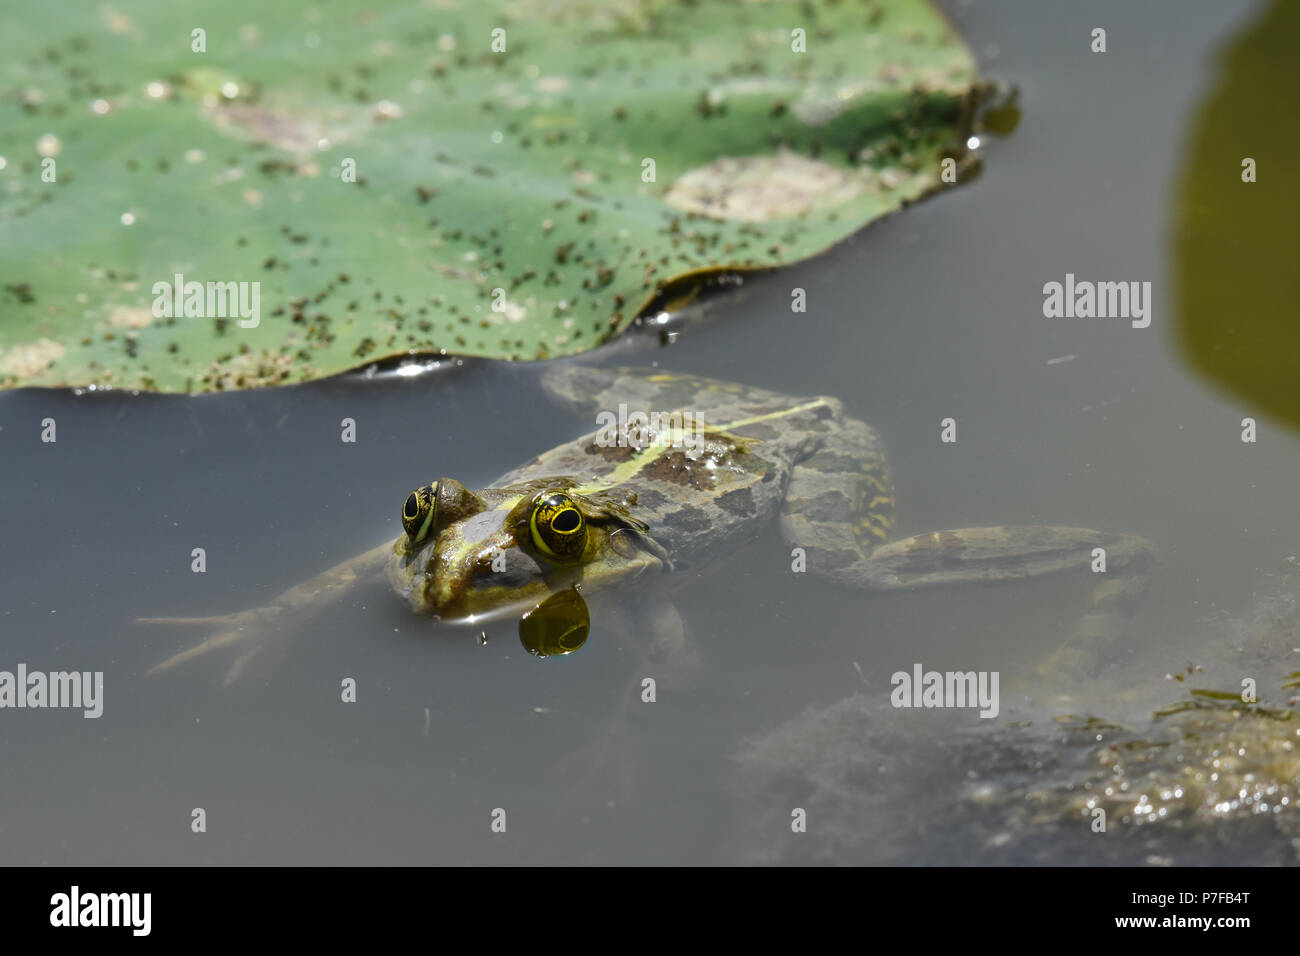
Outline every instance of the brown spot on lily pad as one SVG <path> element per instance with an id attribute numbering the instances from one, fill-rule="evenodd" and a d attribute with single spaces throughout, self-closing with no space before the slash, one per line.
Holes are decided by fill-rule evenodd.
<path id="1" fill-rule="evenodd" d="M 227 357 L 213 363 L 201 380 L 208 390 L 219 391 L 286 384 L 292 374 L 311 375 L 311 370 L 302 363 L 295 363 L 292 357 L 262 349 Z"/>
<path id="2" fill-rule="evenodd" d="M 151 310 L 140 306 L 119 306 L 110 313 L 106 326 L 117 329 L 141 329 L 150 325 L 154 318 Z"/>
<path id="3" fill-rule="evenodd" d="M 14 346 L 6 351 L 0 351 L 0 374 L 28 377 L 37 375 L 44 371 L 66 352 L 66 348 L 58 342 L 45 337 L 34 342 Z"/>
<path id="4" fill-rule="evenodd" d="M 867 189 L 868 179 L 863 172 L 841 168 L 782 149 L 774 155 L 736 158 L 722 157 L 686 173 L 672 184 L 664 198 L 669 204 L 685 211 L 713 218 L 756 222 L 794 218 L 812 211 L 837 207 L 860 195 Z"/>
<path id="5" fill-rule="evenodd" d="M 322 138 L 337 141 L 343 138 L 339 130 L 328 130 L 318 121 L 285 111 L 281 112 L 258 105 L 238 104 L 215 105 L 205 109 L 205 114 L 219 132 L 237 138 L 269 145 L 287 152 L 302 154 L 314 152 Z"/>

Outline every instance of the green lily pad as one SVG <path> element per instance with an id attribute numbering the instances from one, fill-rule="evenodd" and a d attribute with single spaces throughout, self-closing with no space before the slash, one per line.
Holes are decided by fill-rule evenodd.
<path id="1" fill-rule="evenodd" d="M 225 2 L 194 5 L 155 0 L 116 7 L 94 0 L 69 0 L 58 8 L 15 4 L 0 38 L 0 385 L 93 385 L 166 391 L 206 391 L 308 380 L 393 356 L 425 352 L 527 359 L 581 352 L 614 337 L 673 281 L 714 272 L 772 267 L 805 258 L 943 184 L 940 161 L 958 150 L 977 74 L 968 51 L 926 0 L 868 0 L 838 3 L 533 0 L 493 3 L 447 0 L 398 4 Z M 201 28 L 206 52 L 191 49 Z"/>

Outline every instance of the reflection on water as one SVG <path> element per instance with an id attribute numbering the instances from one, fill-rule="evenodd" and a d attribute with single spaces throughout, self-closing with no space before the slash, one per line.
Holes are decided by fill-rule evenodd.
<path id="1" fill-rule="evenodd" d="M 1296 41 L 1300 34 L 1300 4 L 1275 0 L 1248 27 L 1224 43 L 1211 76 L 1211 86 L 1190 122 L 1177 189 L 1172 238 L 1181 345 L 1191 361 L 1207 378 L 1247 400 L 1256 414 L 1277 418 L 1294 428 L 1300 425 L 1300 327 L 1292 281 L 1295 264 L 1295 216 L 1300 207 L 1300 126 L 1293 104 L 1298 81 Z"/>
<path id="2" fill-rule="evenodd" d="M 512 621 L 451 630 L 411 615 L 379 579 L 270 639 L 231 687 L 221 683 L 235 656 L 215 654 L 150 677 L 145 672 L 195 639 L 179 627 L 139 627 L 136 616 L 223 614 L 255 606 L 348 557 L 397 536 L 409 491 L 446 473 L 474 488 L 597 425 L 546 403 L 533 365 L 452 364 L 433 375 L 340 380 L 299 388 L 191 399 L 26 391 L 0 395 L 4 550 L 0 557 L 0 666 L 104 671 L 104 716 L 29 710 L 0 712 L 5 862 L 706 862 L 765 859 L 985 862 L 1294 862 L 1292 813 L 1275 810 L 1295 789 L 1291 673 L 1299 670 L 1293 604 L 1300 526 L 1294 497 L 1300 445 L 1290 434 L 1243 445 L 1239 419 L 1260 410 L 1230 403 L 1184 369 L 1173 349 L 1167 202 L 1217 49 L 1254 9 L 1248 3 L 1188 5 L 1171 37 L 1167 14 L 1124 3 L 1090 12 L 1121 38 L 1102 61 L 1087 50 L 1087 29 L 1041 4 L 964 6 L 953 15 L 990 70 L 1017 81 L 1026 112 L 1013 140 L 992 145 L 978 182 L 910 208 L 819 259 L 778 275 L 750 277 L 703 322 L 674 327 L 671 347 L 640 335 L 590 360 L 696 373 L 795 395 L 831 394 L 880 433 L 893 460 L 899 536 L 963 526 L 1042 523 L 1130 532 L 1157 543 L 1161 559 L 1135 632 L 1094 682 L 1060 687 L 1031 673 L 1086 608 L 1089 587 L 1076 580 L 865 597 L 791 571 L 791 555 L 773 526 L 724 564 L 664 576 L 655 586 L 589 594 L 591 631 L 581 652 L 540 660 L 519 646 Z M 1043 318 L 1041 288 L 1066 274 L 1154 283 L 1153 325 Z M 889 706 L 891 673 L 925 668 L 1002 674 L 999 717 Z M 1154 720 L 1191 687 L 1229 692 L 1255 678 L 1259 707 L 1212 704 Z M 1254 261 L 1228 255 L 1193 278 L 1220 291 L 1265 282 Z M 1188 808 L 1191 799 L 1221 803 L 1251 774 L 1249 801 L 1216 816 Z M 1092 831 L 1088 794 L 1107 810 L 1107 833 Z M 44 418 L 58 420 L 58 442 L 38 441 Z M 806 290 L 808 312 L 791 313 L 791 289 Z M 341 419 L 356 422 L 357 443 L 339 442 Z M 944 419 L 956 420 L 957 443 L 938 440 Z M 206 810 L 208 833 L 190 831 L 196 807 Z M 205 549 L 206 572 L 191 572 L 194 548 Z M 790 829 L 797 808 L 807 812 L 807 833 Z M 1187 798 L 1161 796 L 1180 781 Z"/>
<path id="3" fill-rule="evenodd" d="M 522 615 L 519 621 L 519 641 L 528 652 L 538 657 L 564 656 L 580 650 L 588 638 L 591 625 L 589 610 L 577 587 L 574 586 L 550 596 Z"/>

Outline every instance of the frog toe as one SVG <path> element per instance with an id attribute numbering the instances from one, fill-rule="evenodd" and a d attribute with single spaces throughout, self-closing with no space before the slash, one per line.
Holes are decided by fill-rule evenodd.
<path id="1" fill-rule="evenodd" d="M 168 670 L 208 653 L 232 645 L 248 636 L 242 627 L 237 629 L 222 631 L 189 648 L 176 653 L 152 667 L 146 674 L 151 675 Z"/>
<path id="2" fill-rule="evenodd" d="M 237 614 L 195 617 L 139 617 L 134 620 L 136 624 L 186 625 L 213 626 L 230 623 L 237 618 Z"/>
<path id="3" fill-rule="evenodd" d="M 260 647 L 260 639 L 266 636 L 265 623 L 280 610 L 274 606 L 231 614 L 200 618 L 139 618 L 137 622 L 146 623 L 196 624 L 215 627 L 215 633 L 196 644 L 174 654 L 150 668 L 145 674 L 151 675 L 169 670 L 196 658 L 218 650 L 251 641 L 257 642 L 250 647 L 244 648 L 234 663 L 226 679 L 227 685 L 237 679 L 247 662 Z"/>
<path id="4" fill-rule="evenodd" d="M 223 686 L 230 686 L 237 682 L 243 674 L 249 661 L 262 651 L 262 645 L 258 644 L 243 651 L 232 664 L 223 681 Z"/>

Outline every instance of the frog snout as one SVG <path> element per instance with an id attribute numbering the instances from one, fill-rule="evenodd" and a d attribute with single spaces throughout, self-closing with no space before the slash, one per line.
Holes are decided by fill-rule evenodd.
<path id="1" fill-rule="evenodd" d="M 478 590 L 502 588 L 513 589 L 526 588 L 529 584 L 542 578 L 543 569 L 537 560 L 516 545 L 487 549 L 473 562 L 470 571 L 469 587 Z"/>
<path id="2" fill-rule="evenodd" d="M 536 559 L 515 545 L 500 547 L 486 547 L 458 555 L 442 552 L 432 557 L 426 570 L 428 603 L 436 614 L 445 619 L 454 619 L 502 610 L 513 604 L 536 599 L 537 595 L 547 591 L 542 568 Z"/>

